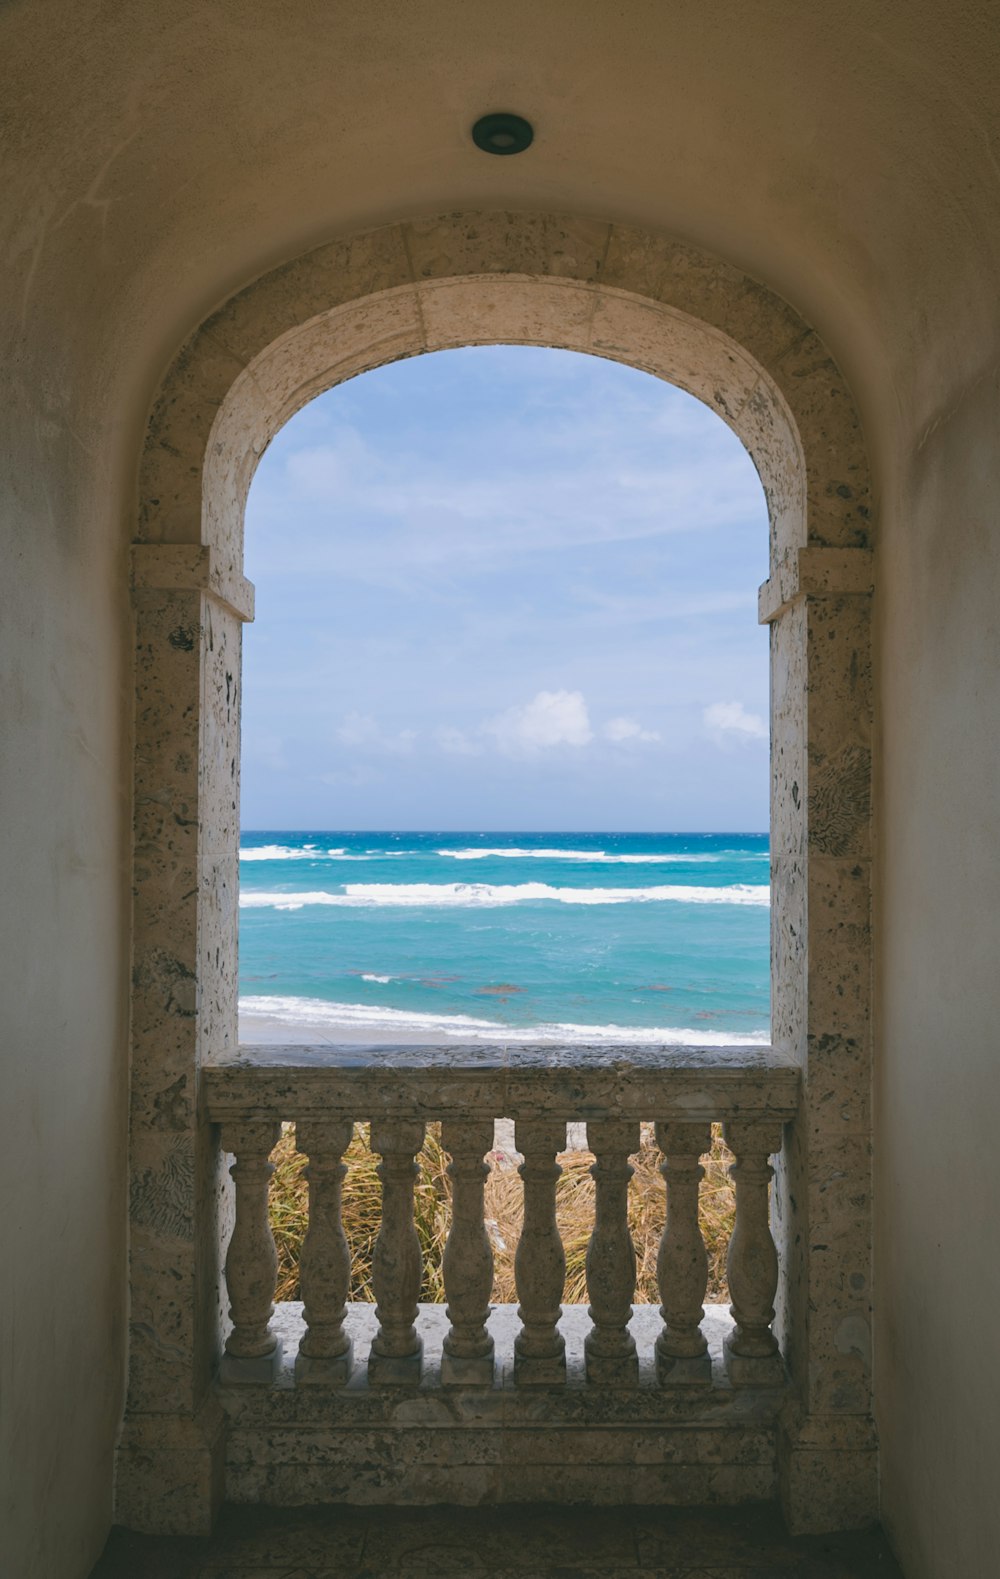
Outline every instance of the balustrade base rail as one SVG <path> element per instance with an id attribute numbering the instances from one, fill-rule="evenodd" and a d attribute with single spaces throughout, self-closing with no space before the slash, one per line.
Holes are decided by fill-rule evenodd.
<path id="1" fill-rule="evenodd" d="M 768 1219 L 769 1162 L 798 1103 L 798 1070 L 767 1048 L 476 1048 L 242 1048 L 237 1058 L 203 1071 L 202 1095 L 224 1151 L 234 1156 L 235 1216 L 225 1264 L 231 1317 L 217 1388 L 227 1419 L 226 1492 L 231 1499 L 282 1504 L 537 1501 L 732 1503 L 775 1496 L 777 1417 L 787 1396 L 783 1363 L 771 1325 L 779 1267 Z M 288 1119 L 308 1160 L 309 1224 L 299 1264 L 304 1303 L 273 1306 L 277 1258 L 268 1219 L 269 1154 Z M 513 1118 L 523 1186 L 523 1218 L 514 1267 L 519 1304 L 490 1307 L 494 1257 L 484 1221 L 484 1160 L 497 1118 Z M 377 1305 L 348 1305 L 352 1260 L 340 1213 L 345 1151 L 358 1121 L 368 1122 L 382 1190 L 381 1222 L 371 1263 Z M 585 1259 L 589 1304 L 562 1306 L 566 1267 L 555 1204 L 568 1123 L 583 1121 L 593 1158 L 594 1218 Z M 626 1206 L 641 1120 L 652 1120 L 662 1159 L 665 1217 L 656 1266 L 661 1304 L 635 1307 L 636 1265 Z M 440 1122 L 451 1190 L 443 1273 L 447 1306 L 417 1305 L 424 1267 L 413 1214 L 417 1160 L 429 1122 Z M 714 1121 L 720 1119 L 734 1158 L 735 1221 L 726 1265 L 733 1306 L 704 1309 L 708 1263 L 698 1219 L 699 1190 Z"/>
<path id="2" fill-rule="evenodd" d="M 559 1325 L 566 1342 L 566 1383 L 560 1387 L 524 1388 L 513 1383 L 514 1343 L 519 1324 L 515 1305 L 495 1306 L 487 1324 L 496 1344 L 493 1387 L 440 1387 L 439 1370 L 448 1321 L 442 1305 L 420 1305 L 417 1325 L 424 1344 L 422 1384 L 416 1388 L 370 1385 L 366 1359 L 378 1325 L 372 1304 L 348 1305 L 345 1327 L 353 1341 L 354 1365 L 348 1385 L 334 1389 L 297 1386 L 293 1360 L 305 1327 L 300 1302 L 277 1305 L 272 1325 L 284 1351 L 271 1387 L 221 1386 L 218 1391 L 228 1418 L 226 1494 L 230 1501 L 276 1505 L 485 1503 L 535 1501 L 680 1505 L 770 1500 L 776 1496 L 776 1420 L 787 1396 L 784 1388 L 747 1389 L 730 1386 L 722 1347 L 733 1326 L 728 1306 L 707 1306 L 704 1323 L 712 1371 L 710 1386 L 662 1388 L 657 1379 L 654 1346 L 661 1323 L 657 1306 L 636 1306 L 630 1324 L 640 1358 L 638 1385 L 593 1387 L 586 1382 L 584 1344 L 589 1325 L 585 1305 L 564 1306 Z"/>

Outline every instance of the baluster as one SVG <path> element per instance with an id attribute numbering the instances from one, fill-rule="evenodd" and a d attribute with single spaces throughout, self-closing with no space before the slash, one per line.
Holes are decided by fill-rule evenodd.
<path id="1" fill-rule="evenodd" d="M 594 1325 L 585 1340 L 586 1374 L 589 1382 L 600 1385 L 635 1385 L 638 1381 L 638 1360 L 634 1336 L 628 1331 L 636 1279 L 636 1256 L 628 1221 L 628 1184 L 634 1172 L 628 1157 L 638 1149 L 640 1136 L 637 1123 L 619 1121 L 587 1122 L 587 1140 L 596 1160 L 589 1171 L 595 1182 L 595 1220 L 586 1255 L 586 1276 L 590 1303 L 588 1313 Z"/>
<path id="2" fill-rule="evenodd" d="M 424 1344 L 415 1327 L 422 1276 L 421 1248 L 414 1221 L 414 1185 L 420 1170 L 414 1159 L 424 1141 L 425 1125 L 417 1121 L 380 1120 L 371 1122 L 371 1148 L 383 1158 L 376 1169 L 382 1184 L 382 1216 L 374 1251 L 372 1279 L 377 1302 L 375 1315 L 379 1324 L 368 1362 L 369 1381 L 381 1385 L 419 1385 Z"/>
<path id="3" fill-rule="evenodd" d="M 341 1186 L 347 1169 L 341 1160 L 354 1132 L 350 1120 L 304 1122 L 297 1126 L 297 1145 L 308 1157 L 308 1225 L 299 1263 L 306 1331 L 300 1342 L 295 1367 L 297 1383 L 343 1385 L 351 1374 L 353 1356 L 351 1339 L 344 1329 L 347 1299 L 350 1289 L 351 1263 L 350 1248 L 341 1222 Z"/>
<path id="4" fill-rule="evenodd" d="M 446 1385 L 492 1385 L 494 1341 L 486 1328 L 493 1277 L 493 1252 L 484 1224 L 484 1184 L 489 1171 L 483 1160 L 493 1141 L 493 1123 L 466 1123 L 458 1121 L 442 1124 L 442 1146 L 452 1156 L 447 1170 L 453 1184 L 451 1224 L 443 1259 L 444 1283 L 450 1329 L 444 1341 L 441 1365 L 441 1382 Z"/>
<path id="5" fill-rule="evenodd" d="M 281 1343 L 269 1327 L 277 1275 L 277 1255 L 268 1215 L 268 1185 L 274 1170 L 269 1157 L 280 1136 L 280 1123 L 268 1121 L 224 1124 L 221 1134 L 222 1149 L 236 1158 L 230 1171 L 235 1183 L 235 1221 L 224 1265 L 233 1327 L 227 1339 L 219 1376 L 227 1384 L 272 1383 L 281 1362 Z"/>
<path id="6" fill-rule="evenodd" d="M 773 1386 L 784 1382 L 784 1370 L 776 1339 L 770 1328 L 778 1276 L 777 1254 L 770 1229 L 768 1185 L 773 1174 L 768 1158 L 779 1151 L 783 1140 L 780 1126 L 767 1122 L 734 1121 L 724 1124 L 724 1136 L 737 1161 L 729 1168 L 734 1181 L 736 1202 L 735 1226 L 728 1250 L 727 1271 L 732 1302 L 731 1313 L 736 1324 L 725 1344 L 728 1375 L 733 1385 Z"/>
<path id="7" fill-rule="evenodd" d="M 522 1230 L 515 1257 L 515 1279 L 519 1300 L 518 1315 L 523 1325 L 515 1341 L 514 1380 L 518 1385 L 542 1385 L 566 1381 L 565 1340 L 557 1328 L 565 1279 L 565 1256 L 556 1221 L 556 1184 L 562 1170 L 555 1159 L 566 1143 L 566 1124 L 545 1120 L 515 1122 L 515 1143 L 525 1160 L 518 1170 L 524 1182 Z"/>
<path id="8" fill-rule="evenodd" d="M 708 1123 L 663 1122 L 655 1125 L 656 1142 L 665 1159 L 659 1167 L 666 1186 L 667 1212 L 657 1260 L 657 1278 L 664 1324 L 655 1346 L 658 1380 L 665 1384 L 701 1384 L 711 1381 L 711 1361 L 701 1326 L 708 1271 L 707 1254 L 698 1219 L 699 1184 L 704 1174 L 699 1158 L 711 1148 L 711 1129 Z"/>

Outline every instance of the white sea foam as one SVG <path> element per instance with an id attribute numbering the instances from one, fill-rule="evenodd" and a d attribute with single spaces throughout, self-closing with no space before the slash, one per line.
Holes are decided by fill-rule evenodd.
<path id="1" fill-rule="evenodd" d="M 493 858 L 534 859 L 635 865 L 712 863 L 736 857 L 753 860 L 767 860 L 766 852 L 668 853 L 643 854 L 544 848 L 529 849 L 520 847 L 441 849 L 435 851 L 389 850 L 370 849 L 363 852 L 349 852 L 345 846 L 323 849 L 314 844 L 298 847 L 271 844 L 240 848 L 240 860 L 246 862 L 306 859 L 313 860 L 331 859 L 346 862 L 390 860 L 435 855 L 443 858 L 465 861 Z"/>
<path id="2" fill-rule="evenodd" d="M 307 1032 L 310 1027 L 321 1033 L 325 1030 L 357 1031 L 387 1038 L 404 1035 L 408 1031 L 424 1037 L 431 1035 L 513 1043 L 548 1041 L 580 1044 L 606 1042 L 629 1045 L 644 1044 L 683 1046 L 766 1045 L 767 1034 L 729 1033 L 672 1027 L 636 1027 L 555 1022 L 526 1027 L 511 1027 L 499 1022 L 459 1014 L 447 1015 L 387 1009 L 372 1006 L 286 996 L 251 996 L 240 999 L 240 1013 Z"/>
<path id="3" fill-rule="evenodd" d="M 395 979 L 390 975 L 384 975 L 369 973 L 363 973 L 361 979 L 368 982 L 386 984 Z"/>
<path id="4" fill-rule="evenodd" d="M 245 892 L 240 895 L 240 907 L 297 910 L 306 906 L 363 907 L 369 906 L 490 908 L 536 901 L 553 901 L 570 905 L 609 905 L 656 902 L 764 906 L 770 903 L 769 886 L 742 884 L 714 887 L 676 885 L 639 888 L 582 888 L 556 887 L 543 883 L 507 884 L 412 884 L 346 884 L 341 894 L 324 891 L 292 892 Z"/>
<path id="5" fill-rule="evenodd" d="M 373 1005 L 340 1003 L 290 996 L 251 996 L 239 999 L 240 1013 L 289 1025 L 323 1028 L 362 1028 L 383 1027 L 387 1030 L 464 1034 L 484 1031 L 494 1033 L 502 1027 L 496 1022 L 464 1015 L 443 1015 L 381 1008 Z"/>
<path id="6" fill-rule="evenodd" d="M 241 848 L 240 853 L 240 862 L 257 861 L 267 861 L 297 859 L 303 858 L 306 852 L 301 849 L 277 845 L 264 845 L 259 847 Z"/>
<path id="7" fill-rule="evenodd" d="M 496 857 L 560 859 L 573 860 L 598 860 L 606 858 L 602 852 L 554 849 L 529 849 L 513 847 L 503 848 L 482 848 L 440 849 L 434 852 L 440 856 L 448 857 L 458 860 L 469 860 Z"/>
<path id="8" fill-rule="evenodd" d="M 345 853 L 343 849 L 332 849 L 321 852 L 314 844 L 300 847 L 291 847 L 271 844 L 254 847 L 243 847 L 240 851 L 241 862 L 304 859 L 318 859 L 327 856 L 341 856 Z"/>
<path id="9" fill-rule="evenodd" d="M 722 854 L 710 853 L 683 854 L 677 853 L 644 854 L 552 849 L 496 848 L 475 848 L 471 849 L 442 849 L 434 852 L 440 856 L 460 860 L 471 860 L 487 858 L 503 858 L 561 860 L 601 863 L 642 864 L 677 864 L 716 862 L 722 858 Z M 757 858 L 751 851 L 751 858 Z"/>

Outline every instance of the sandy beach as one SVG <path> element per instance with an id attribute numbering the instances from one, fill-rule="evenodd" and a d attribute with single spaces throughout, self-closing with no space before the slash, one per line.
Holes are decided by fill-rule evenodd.
<path id="1" fill-rule="evenodd" d="M 379 1045 L 394 1046 L 428 1046 L 476 1041 L 502 1040 L 502 1033 L 493 1034 L 477 1033 L 449 1034 L 445 1029 L 423 1030 L 390 1023 L 369 1022 L 362 1027 L 297 1022 L 293 1023 L 276 1017 L 241 1014 L 239 1018 L 239 1041 L 249 1045 L 287 1044 L 306 1045 L 357 1046 Z"/>

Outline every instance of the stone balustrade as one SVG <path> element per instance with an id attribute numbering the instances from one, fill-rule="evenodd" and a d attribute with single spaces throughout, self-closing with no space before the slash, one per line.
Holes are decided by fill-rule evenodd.
<path id="1" fill-rule="evenodd" d="M 733 1324 L 726 1338 L 723 1384 L 730 1389 L 775 1388 L 785 1377 L 772 1325 L 779 1264 L 769 1222 L 770 1156 L 781 1150 L 783 1125 L 795 1115 L 799 1072 L 766 1048 L 411 1048 L 392 1050 L 285 1047 L 241 1050 L 239 1057 L 203 1072 L 208 1117 L 220 1125 L 220 1145 L 234 1157 L 235 1216 L 225 1264 L 231 1322 L 219 1375 L 223 1384 L 272 1384 L 281 1365 L 281 1344 L 272 1318 L 277 1258 L 266 1211 L 270 1155 L 283 1121 L 294 1120 L 308 1162 L 309 1224 L 300 1262 L 304 1325 L 294 1365 L 295 1386 L 344 1388 L 358 1372 L 347 1327 L 350 1253 L 339 1215 L 345 1156 L 355 1121 L 368 1121 L 382 1189 L 382 1218 L 373 1258 L 376 1328 L 367 1357 L 368 1388 L 492 1388 L 499 1381 L 494 1339 L 488 1328 L 494 1259 L 484 1220 L 485 1154 L 492 1148 L 495 1118 L 513 1118 L 523 1186 L 523 1225 L 514 1263 L 519 1306 L 509 1382 L 515 1389 L 562 1388 L 567 1383 L 566 1342 L 561 1328 L 566 1261 L 556 1218 L 556 1191 L 568 1122 L 583 1122 L 594 1157 L 595 1214 L 586 1260 L 589 1306 L 582 1381 L 587 1387 L 627 1389 L 639 1386 L 640 1357 L 632 1327 L 636 1272 L 627 1214 L 631 1154 L 639 1148 L 640 1120 L 653 1121 L 667 1197 L 657 1266 L 661 1323 L 650 1354 L 658 1387 L 687 1391 L 713 1385 L 713 1371 L 703 1324 L 708 1265 L 698 1218 L 698 1192 L 713 1121 L 721 1120 L 734 1161 L 736 1219 L 727 1257 Z M 423 1264 L 414 1219 L 414 1186 L 427 1123 L 439 1121 L 452 1184 L 452 1213 L 443 1266 L 448 1326 L 432 1373 L 426 1366 L 417 1314 Z"/>

